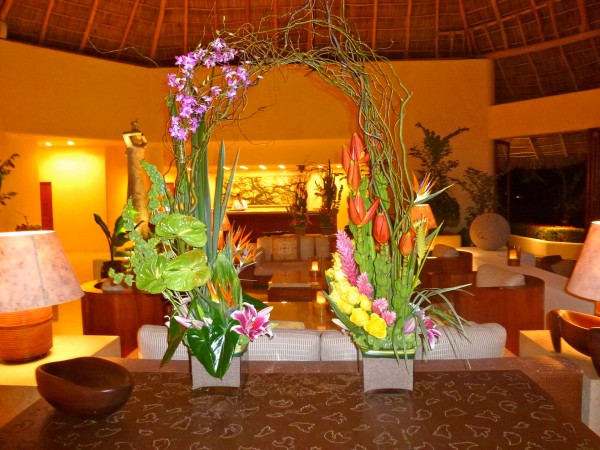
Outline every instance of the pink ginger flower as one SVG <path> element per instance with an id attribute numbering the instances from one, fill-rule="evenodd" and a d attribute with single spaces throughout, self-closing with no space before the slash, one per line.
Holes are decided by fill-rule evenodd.
<path id="1" fill-rule="evenodd" d="M 242 310 L 237 310 L 231 313 L 231 317 L 241 323 L 232 327 L 231 330 L 241 335 L 245 335 L 252 341 L 264 334 L 269 337 L 273 336 L 269 320 L 270 313 L 273 307 L 269 307 L 262 309 L 259 313 L 251 304 L 244 303 Z"/>
<path id="2" fill-rule="evenodd" d="M 372 311 L 382 317 L 382 313 L 387 310 L 389 305 L 387 299 L 385 298 L 381 298 L 373 301 L 372 306 Z"/>
<path id="3" fill-rule="evenodd" d="M 394 324 L 396 320 L 396 313 L 393 311 L 386 310 L 382 311 L 380 315 L 384 320 L 388 326 L 390 326 Z"/>
<path id="4" fill-rule="evenodd" d="M 344 231 L 338 229 L 336 243 L 337 251 L 340 257 L 343 272 L 351 285 L 353 286 L 357 286 L 358 271 L 354 257 L 354 249 L 350 239 Z"/>
<path id="5" fill-rule="evenodd" d="M 368 281 L 367 273 L 363 272 L 358 276 L 356 285 L 360 294 L 367 296 L 371 300 L 373 295 L 374 290 L 373 286 Z"/>

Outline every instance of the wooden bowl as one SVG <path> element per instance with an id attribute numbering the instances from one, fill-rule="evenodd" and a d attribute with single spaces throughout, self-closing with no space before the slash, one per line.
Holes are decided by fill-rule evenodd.
<path id="1" fill-rule="evenodd" d="M 123 367 L 115 363 L 97 357 L 82 357 L 62 361 L 46 363 L 36 368 L 36 378 L 40 395 L 54 407 L 64 413 L 84 418 L 97 418 L 104 417 L 120 409 L 127 401 L 133 389 L 134 382 L 131 373 Z"/>

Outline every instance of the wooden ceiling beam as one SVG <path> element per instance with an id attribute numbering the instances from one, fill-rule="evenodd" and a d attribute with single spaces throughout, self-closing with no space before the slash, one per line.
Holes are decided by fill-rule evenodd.
<path id="1" fill-rule="evenodd" d="M 410 42 L 411 21 L 412 9 L 412 0 L 408 0 L 407 5 L 407 9 L 405 29 L 406 29 L 405 34 L 405 58 L 409 58 Z"/>
<path id="2" fill-rule="evenodd" d="M 496 67 L 500 73 L 502 77 L 504 82 L 507 87 L 510 94 L 511 98 L 515 98 L 515 95 L 511 85 L 505 73 L 501 63 L 501 60 L 495 60 L 494 63 Z"/>
<path id="3" fill-rule="evenodd" d="M 149 59 L 154 60 L 162 26 L 164 18 L 165 7 L 166 5 L 166 0 L 161 0 L 161 2 L 158 16 L 154 33 L 151 50 L 150 49 Z"/>
<path id="4" fill-rule="evenodd" d="M 565 142 L 564 137 L 562 133 L 559 133 L 558 135 L 563 153 L 564 156 L 567 157 L 569 156 L 568 150 Z"/>
<path id="5" fill-rule="evenodd" d="M 490 59 L 496 59 L 524 55 L 524 54 L 542 51 L 561 46 L 567 45 L 585 40 L 592 39 L 600 37 L 600 29 L 594 30 L 566 37 L 527 46 L 483 54 L 480 56 Z"/>
<path id="6" fill-rule="evenodd" d="M 139 0 L 135 0 L 132 9 L 130 13 L 129 18 L 120 43 L 119 48 L 118 50 L 122 50 L 124 47 L 134 21 L 135 15 L 137 11 L 139 4 Z M 120 55 L 120 52 L 117 56 L 117 59 Z"/>
<path id="7" fill-rule="evenodd" d="M 44 20 L 42 25 L 38 42 L 40 44 L 42 44 L 45 40 L 46 35 L 49 21 L 54 4 L 54 0 L 50 0 L 46 9 Z"/>
<path id="8" fill-rule="evenodd" d="M 497 24 L 500 30 L 502 38 L 503 44 L 503 46 L 505 50 L 510 48 L 508 39 L 502 18 L 499 10 L 497 5 L 497 1 L 493 0 L 492 2 L 492 6 L 494 11 L 494 14 L 497 19 Z"/>
<path id="9" fill-rule="evenodd" d="M 584 32 L 588 30 L 589 28 L 589 22 L 587 12 L 585 5 L 584 0 L 577 0 L 577 1 L 579 12 L 581 19 L 581 23 L 579 29 L 580 32 Z"/>
<path id="10" fill-rule="evenodd" d="M 536 160 L 539 160 L 539 156 L 537 147 L 532 138 L 533 137 L 529 137 L 527 138 L 531 148 L 533 154 Z"/>
<path id="11" fill-rule="evenodd" d="M 378 0 L 374 0 L 373 2 L 372 23 L 371 49 L 375 49 L 376 47 L 377 40 L 376 39 L 377 35 L 378 7 Z"/>
<path id="12" fill-rule="evenodd" d="M 13 3 L 13 0 L 5 0 L 0 11 L 0 21 L 4 22 L 10 10 Z"/>
<path id="13" fill-rule="evenodd" d="M 467 45 L 467 49 L 464 53 L 471 54 L 474 47 L 474 40 L 471 34 L 467 18 L 463 0 L 459 0 L 459 8 L 463 24 L 463 30 L 465 37 L 465 42 Z"/>
<path id="14" fill-rule="evenodd" d="M 543 32 L 543 28 L 542 21 L 535 2 L 537 0 L 530 0 L 531 6 L 531 11 L 535 17 L 537 25 L 537 28 L 539 36 L 542 41 L 545 41 L 545 36 Z"/>
<path id="15" fill-rule="evenodd" d="M 98 4 L 98 0 L 94 0 L 92 6 L 90 13 L 82 39 L 79 46 L 78 51 L 80 54 L 84 50 L 89 37 L 94 20 L 97 9 Z"/>
<path id="16" fill-rule="evenodd" d="M 183 44 L 182 42 L 183 47 L 182 54 L 187 54 L 189 50 L 188 47 L 188 40 L 189 18 L 189 0 L 184 0 L 184 9 L 183 32 Z"/>
<path id="17" fill-rule="evenodd" d="M 529 63 L 530 64 L 532 69 L 531 71 L 534 75 L 539 89 L 543 97 L 547 95 L 545 91 L 544 86 L 540 79 L 538 71 L 532 57 L 531 53 L 528 53 L 527 56 Z"/>

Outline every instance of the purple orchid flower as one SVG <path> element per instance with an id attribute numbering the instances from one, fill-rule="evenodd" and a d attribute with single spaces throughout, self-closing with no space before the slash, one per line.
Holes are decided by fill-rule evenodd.
<path id="1" fill-rule="evenodd" d="M 244 335 L 248 337 L 250 341 L 254 341 L 258 337 L 264 334 L 269 337 L 273 336 L 269 320 L 270 313 L 273 307 L 269 307 L 262 309 L 259 313 L 251 304 L 243 303 L 243 310 L 237 310 L 231 313 L 231 317 L 241 323 L 232 327 L 231 330 L 241 335 Z"/>

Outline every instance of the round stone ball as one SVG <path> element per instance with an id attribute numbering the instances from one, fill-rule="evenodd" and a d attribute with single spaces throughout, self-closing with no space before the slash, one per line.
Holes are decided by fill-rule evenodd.
<path id="1" fill-rule="evenodd" d="M 510 232 L 510 226 L 507 220 L 501 215 L 494 213 L 485 213 L 476 217 L 471 224 L 469 231 L 470 239 L 474 245 L 484 250 L 497 250 L 506 245 Z"/>

